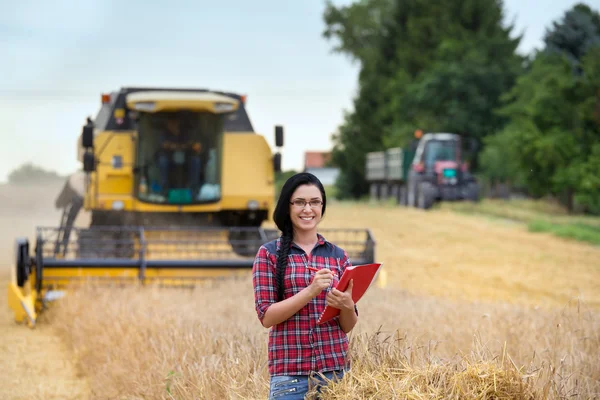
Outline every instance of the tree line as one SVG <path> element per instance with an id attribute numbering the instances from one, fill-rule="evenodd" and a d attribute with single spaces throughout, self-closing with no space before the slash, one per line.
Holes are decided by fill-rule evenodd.
<path id="1" fill-rule="evenodd" d="M 345 112 L 344 119 L 333 139 L 332 161 L 341 170 L 336 189 L 339 197 L 357 198 L 369 192 L 364 169 L 366 153 L 392 147 L 409 145 L 416 130 L 454 132 L 462 135 L 472 145 L 469 162 L 475 173 L 489 182 L 507 182 L 533 197 L 554 196 L 571 210 L 577 208 L 589 213 L 600 214 L 600 14 L 584 3 L 576 5 L 547 27 L 542 49 L 524 56 L 516 51 L 523 37 L 515 33 L 514 25 L 506 23 L 506 13 L 501 0 L 446 0 L 438 3 L 425 0 L 359 0 L 349 5 L 335 6 L 328 0 L 323 17 L 325 23 L 324 38 L 334 42 L 333 51 L 343 54 L 359 64 L 358 91 L 353 101 L 353 110 Z"/>
<path id="2" fill-rule="evenodd" d="M 17 167 L 10 172 L 7 177 L 8 183 L 14 185 L 26 185 L 44 183 L 50 183 L 63 181 L 67 178 L 53 171 L 51 171 L 43 168 L 30 162 L 27 162 Z"/>

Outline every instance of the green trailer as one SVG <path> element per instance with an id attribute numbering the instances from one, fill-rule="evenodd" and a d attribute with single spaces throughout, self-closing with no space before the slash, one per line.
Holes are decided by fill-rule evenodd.
<path id="1" fill-rule="evenodd" d="M 370 184 L 370 196 L 372 200 L 386 200 L 393 199 L 400 204 L 406 205 L 407 199 L 407 183 L 410 169 L 415 153 L 413 149 L 398 147 L 386 149 L 388 150 L 367 153 L 366 160 L 366 179 Z"/>

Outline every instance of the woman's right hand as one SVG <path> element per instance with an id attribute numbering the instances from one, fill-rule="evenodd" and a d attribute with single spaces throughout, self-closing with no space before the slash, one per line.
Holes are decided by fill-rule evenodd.
<path id="1" fill-rule="evenodd" d="M 331 270 L 327 268 L 322 268 L 314 274 L 313 279 L 311 283 L 308 287 L 311 291 L 312 296 L 315 297 L 319 295 L 323 290 L 329 287 L 332 281 L 333 277 Z"/>

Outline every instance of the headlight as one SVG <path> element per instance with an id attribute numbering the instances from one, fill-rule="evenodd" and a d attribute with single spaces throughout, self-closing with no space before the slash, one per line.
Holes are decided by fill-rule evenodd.
<path id="1" fill-rule="evenodd" d="M 258 201 L 254 200 L 250 200 L 247 204 L 247 207 L 252 210 L 257 210 L 259 207 L 259 205 Z"/>
<path id="2" fill-rule="evenodd" d="M 114 201 L 112 204 L 112 209 L 115 210 L 122 210 L 124 207 L 124 205 L 123 201 Z"/>

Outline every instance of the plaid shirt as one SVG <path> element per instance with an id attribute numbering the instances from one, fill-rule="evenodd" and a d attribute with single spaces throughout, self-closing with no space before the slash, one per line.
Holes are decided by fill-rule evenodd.
<path id="1" fill-rule="evenodd" d="M 317 325 L 318 318 L 326 306 L 325 300 L 328 290 L 324 290 L 289 319 L 272 327 L 269 332 L 268 351 L 268 365 L 270 375 L 307 375 L 314 371 L 324 372 L 343 369 L 348 366 L 346 358 L 348 347 L 348 339 L 346 333 L 340 327 L 339 316 L 321 325 Z M 284 278 L 284 299 L 291 297 L 309 285 L 314 273 L 307 269 L 307 265 L 317 268 L 330 268 L 333 272 L 333 285 L 337 285 L 344 270 L 351 265 L 347 252 L 326 240 L 318 233 L 318 242 L 308 256 L 300 247 L 292 243 Z M 260 321 L 264 318 L 265 313 L 269 306 L 277 301 L 276 276 L 277 251 L 280 246 L 280 238 L 262 245 L 257 254 L 253 268 L 253 280 L 256 312 Z M 355 306 L 355 312 L 359 312 Z"/>

